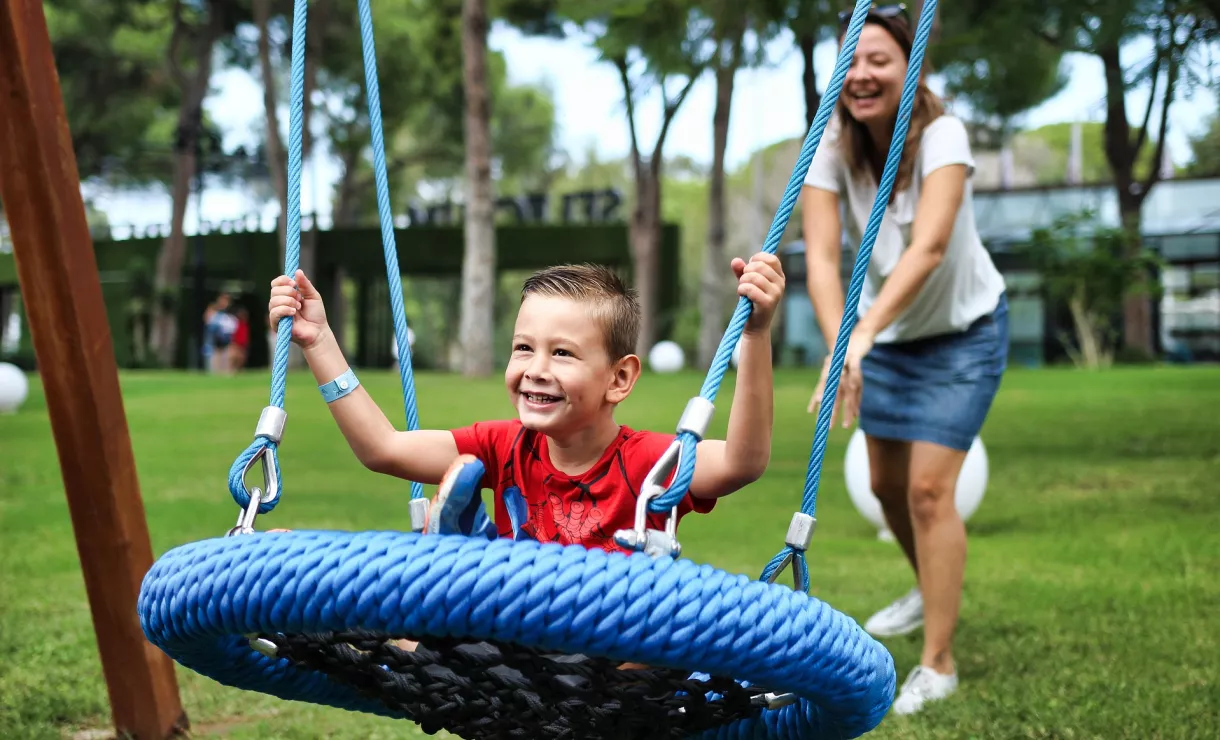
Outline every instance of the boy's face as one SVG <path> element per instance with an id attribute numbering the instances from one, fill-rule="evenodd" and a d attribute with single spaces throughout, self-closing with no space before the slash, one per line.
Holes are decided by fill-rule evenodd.
<path id="1" fill-rule="evenodd" d="M 516 321 L 512 354 L 505 372 L 506 386 L 524 427 L 555 437 L 579 433 L 596 422 L 599 414 L 628 395 L 638 375 L 639 360 L 632 355 L 611 364 L 602 327 L 588 306 L 560 297 L 530 295 L 521 304 Z"/>

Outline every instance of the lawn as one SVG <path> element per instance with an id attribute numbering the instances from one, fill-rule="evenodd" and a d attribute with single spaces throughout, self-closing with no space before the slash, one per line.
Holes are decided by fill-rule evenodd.
<path id="1" fill-rule="evenodd" d="M 1012 370 L 984 432 L 992 472 L 986 498 L 970 523 L 970 556 L 956 653 L 962 685 L 958 695 L 913 718 L 888 717 L 871 738 L 1202 738 L 1220 726 L 1220 620 L 1220 484 L 1220 369 L 1202 367 L 1121 369 L 1092 374 L 1065 370 Z M 108 726 L 106 696 L 41 387 L 35 383 L 21 413 L 0 420 L 0 739 L 61 738 L 78 730 Z M 248 442 L 267 395 L 268 377 L 258 373 L 227 379 L 127 372 L 121 381 L 155 552 L 225 532 L 237 515 L 226 485 L 227 468 Z M 289 376 L 287 434 L 281 451 L 285 500 L 259 527 L 356 529 L 406 527 L 407 484 L 367 473 L 353 460 L 306 374 Z M 777 376 L 777 430 L 771 467 L 761 482 L 721 503 L 712 515 L 685 520 L 681 533 L 685 557 L 754 576 L 781 547 L 790 515 L 799 505 L 814 421 L 804 413 L 811 376 L 785 370 Z M 848 431 L 836 430 L 831 437 L 818 512 L 819 526 L 810 560 L 815 595 L 860 621 L 911 587 L 911 575 L 895 545 L 877 541 L 846 495 L 841 468 Z M 422 738 L 410 725 L 231 690 L 179 668 L 183 699 L 198 738 Z M 419 378 L 421 418 L 426 426 L 453 426 L 509 412 L 501 384 L 428 374 Z M 702 380 L 694 374 L 647 377 L 618 417 L 633 426 L 670 430 Z M 396 374 L 366 371 L 361 379 L 400 427 L 403 416 Z M 920 654 L 917 635 L 887 641 L 903 678 Z M 722 434 L 731 398 L 728 387 L 719 399 L 715 433 Z"/>

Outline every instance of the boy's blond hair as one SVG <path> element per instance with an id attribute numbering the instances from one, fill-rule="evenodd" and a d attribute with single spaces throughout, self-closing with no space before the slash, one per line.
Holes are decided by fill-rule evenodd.
<path id="1" fill-rule="evenodd" d="M 537 272 L 525 281 L 521 293 L 522 302 L 531 294 L 565 298 L 576 302 L 589 304 L 600 324 L 611 363 L 635 352 L 641 319 L 641 312 L 637 295 L 614 271 L 604 266 L 592 264 L 568 264 L 546 268 Z"/>

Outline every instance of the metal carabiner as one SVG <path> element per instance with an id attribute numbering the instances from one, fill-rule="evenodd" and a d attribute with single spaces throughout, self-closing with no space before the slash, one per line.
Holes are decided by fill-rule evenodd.
<path id="1" fill-rule="evenodd" d="M 239 515 L 236 525 L 227 532 L 225 536 L 233 536 L 239 534 L 254 534 L 253 526 L 261 504 L 275 500 L 281 491 L 278 478 L 276 454 L 273 447 L 263 447 L 252 457 L 243 470 L 243 478 L 257 460 L 261 462 L 265 488 L 254 487 L 248 490 L 250 500 L 246 507 Z"/>
<path id="2" fill-rule="evenodd" d="M 676 438 L 647 475 L 641 489 L 637 502 L 634 528 L 620 530 L 615 533 L 614 540 L 621 546 L 656 557 L 666 555 L 676 558 L 681 554 L 681 546 L 676 537 L 676 529 L 678 517 L 678 507 L 674 505 L 668 515 L 664 532 L 647 528 L 648 505 L 650 501 L 666 493 L 667 487 L 662 483 L 678 468 L 681 458 L 681 442 Z"/>
<path id="3" fill-rule="evenodd" d="M 250 492 L 250 500 L 246 508 L 239 514 L 237 522 L 235 526 L 228 530 L 225 536 L 229 537 L 241 534 L 255 534 L 253 526 L 258 513 L 258 509 L 262 502 L 262 492 L 260 488 L 254 487 Z"/>

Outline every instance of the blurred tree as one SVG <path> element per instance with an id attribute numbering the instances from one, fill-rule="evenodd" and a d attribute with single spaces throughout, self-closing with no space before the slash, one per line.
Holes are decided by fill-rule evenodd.
<path id="1" fill-rule="evenodd" d="M 1007 146 L 1021 115 L 1057 94 L 1066 86 L 1067 78 L 1061 68 L 1063 52 L 1040 38 L 1019 39 L 1011 43 L 1001 43 L 1007 29 L 1020 24 L 1021 9 L 997 3 L 980 19 L 971 18 L 956 5 L 948 4 L 941 14 L 941 37 L 932 50 L 935 65 L 945 80 L 945 90 L 948 97 L 963 100 L 969 104 L 971 122 L 991 128 L 1002 147 Z"/>
<path id="2" fill-rule="evenodd" d="M 711 63 L 716 89 L 713 117 L 713 148 L 708 191 L 708 230 L 698 297 L 700 322 L 697 362 L 702 369 L 710 366 L 723 335 L 727 319 L 726 310 L 736 302 L 726 252 L 725 160 L 730 124 L 730 115 L 737 71 L 744 66 L 753 66 L 766 61 L 765 47 L 786 25 L 789 8 L 785 0 L 703 0 L 696 10 L 711 23 L 711 35 L 715 50 Z"/>
<path id="3" fill-rule="evenodd" d="M 1199 134 L 1190 138 L 1192 154 L 1192 160 L 1186 169 L 1187 174 L 1195 176 L 1213 176 L 1220 175 L 1220 115 L 1213 113 L 1208 120 L 1206 128 Z"/>
<path id="4" fill-rule="evenodd" d="M 170 8 L 171 26 L 166 53 L 166 60 L 171 79 L 179 95 L 171 186 L 172 205 L 170 231 L 158 254 L 154 279 L 155 302 L 151 324 L 150 349 L 163 366 L 171 365 L 177 341 L 177 312 L 186 247 L 183 222 L 192 179 L 196 169 L 196 145 L 204 131 L 203 103 L 211 79 L 214 51 L 221 38 L 232 31 L 241 10 L 237 2 L 226 0 L 211 0 L 202 3 L 174 0 Z"/>
<path id="5" fill-rule="evenodd" d="M 182 93 L 167 75 L 164 55 L 172 29 L 171 14 L 166 4 L 152 0 L 117 0 L 101 3 L 78 0 L 45 0 L 44 8 L 72 137 L 72 143 L 82 181 L 101 179 L 116 185 L 143 185 L 160 178 L 161 173 L 144 165 L 149 148 L 167 148 L 173 143 L 171 119 Z"/>
<path id="6" fill-rule="evenodd" d="M 646 353 L 656 340 L 661 221 L 663 154 L 671 123 L 694 85 L 715 59 L 717 48 L 711 19 L 699 12 L 698 0 L 566 0 L 559 5 L 564 15 L 577 25 L 600 53 L 601 59 L 616 66 L 623 88 L 625 109 L 630 138 L 630 159 L 635 189 L 629 227 L 635 287 L 639 295 L 642 318 L 637 352 Z M 637 110 L 646 95 L 655 90 L 661 94 L 661 118 L 656 139 L 651 147 L 641 142 Z"/>
<path id="7" fill-rule="evenodd" d="M 837 37 L 837 15 L 843 4 L 827 0 L 789 0 L 790 4 L 788 25 L 794 36 L 802 57 L 802 84 L 805 106 L 806 129 L 811 128 L 821 101 L 821 95 L 817 86 L 814 52 L 816 47 L 820 42 Z"/>
<path id="8" fill-rule="evenodd" d="M 1083 211 L 1058 218 L 1050 227 L 1035 230 L 1023 250 L 1033 267 L 1040 273 L 1045 290 L 1052 301 L 1065 303 L 1072 320 L 1074 336 L 1063 343 L 1074 363 L 1079 367 L 1095 369 L 1109 366 L 1113 360 L 1119 334 L 1113 324 L 1113 317 L 1120 311 L 1125 296 L 1133 292 L 1155 292 L 1157 288 L 1154 277 L 1159 262 L 1154 252 L 1142 248 L 1131 254 L 1123 228 L 1106 228 L 1099 224 L 1094 213 Z"/>
<path id="9" fill-rule="evenodd" d="M 460 336 L 462 351 L 462 374 L 471 377 L 488 376 L 494 371 L 493 341 L 496 256 L 493 185 L 492 181 L 491 101 L 487 68 L 489 20 L 486 0 L 463 0 L 461 8 L 464 107 L 465 185 L 464 251 L 461 271 Z"/>
<path id="10" fill-rule="evenodd" d="M 1142 204 L 1161 176 L 1161 167 L 1150 167 L 1141 178 L 1137 169 L 1148 145 L 1153 149 L 1152 162 L 1162 162 L 1171 104 L 1183 93 L 1187 94 L 1209 77 L 1211 61 L 1204 48 L 1217 34 L 1216 2 L 1209 0 L 1113 0 L 1104 4 L 1086 0 L 1006 0 L 1002 7 L 989 0 L 962 0 L 953 7 L 963 22 L 987 26 L 999 12 L 1007 22 L 997 28 L 993 37 L 1016 39 L 1018 45 L 1042 41 L 1060 53 L 1091 54 L 1101 62 L 1105 81 L 1105 150 L 1130 256 L 1134 260 L 1142 246 L 1140 226 Z M 1148 294 L 1128 293 L 1124 302 L 1123 341 L 1129 353 L 1149 355 L 1153 354 L 1152 308 Z M 1134 87 L 1148 87 L 1148 96 L 1141 120 L 1132 123 L 1127 106 L 1127 95 Z M 1151 46 L 1150 56 L 1125 65 L 1122 56 L 1136 40 Z"/>

